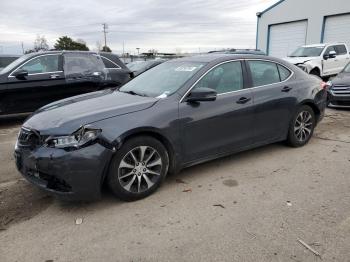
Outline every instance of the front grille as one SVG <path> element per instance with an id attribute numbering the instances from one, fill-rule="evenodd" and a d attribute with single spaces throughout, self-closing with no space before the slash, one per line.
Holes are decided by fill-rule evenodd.
<path id="1" fill-rule="evenodd" d="M 331 93 L 332 91 L 333 95 L 339 96 L 343 95 L 350 96 L 350 86 L 348 85 L 336 85 L 331 88 Z"/>
<path id="2" fill-rule="evenodd" d="M 41 143 L 41 139 L 40 135 L 37 131 L 31 130 L 27 128 L 22 127 L 18 136 L 18 145 L 21 146 L 34 148 L 40 145 Z"/>

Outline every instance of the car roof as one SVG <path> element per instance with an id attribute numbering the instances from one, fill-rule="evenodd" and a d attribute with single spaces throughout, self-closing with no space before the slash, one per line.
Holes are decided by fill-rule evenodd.
<path id="1" fill-rule="evenodd" d="M 280 60 L 269 56 L 262 55 L 246 54 L 227 54 L 217 53 L 213 53 L 211 54 L 199 55 L 181 58 L 173 60 L 170 61 L 174 61 L 193 62 L 199 62 L 208 63 L 213 62 L 230 60 L 241 59 L 263 59 L 274 60 L 278 61 Z"/>

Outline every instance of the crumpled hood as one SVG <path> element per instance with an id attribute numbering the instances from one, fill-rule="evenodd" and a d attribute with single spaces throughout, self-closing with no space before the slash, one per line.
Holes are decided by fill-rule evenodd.
<path id="1" fill-rule="evenodd" d="M 344 73 L 340 73 L 336 76 L 338 77 L 333 78 L 331 81 L 333 85 L 341 85 L 350 86 L 350 73 L 346 73 L 342 72 Z"/>
<path id="2" fill-rule="evenodd" d="M 286 57 L 282 59 L 284 60 L 295 65 L 297 64 L 301 64 L 314 59 L 316 59 L 319 57 Z"/>
<path id="3" fill-rule="evenodd" d="M 23 125 L 28 128 L 34 129 L 38 131 L 43 135 L 62 135 L 69 134 L 77 130 L 80 126 L 92 123 L 100 120 L 147 109 L 153 105 L 159 100 L 151 97 L 143 97 L 110 90 L 105 90 L 97 92 L 90 93 L 58 101 L 45 106 L 34 113 Z"/>

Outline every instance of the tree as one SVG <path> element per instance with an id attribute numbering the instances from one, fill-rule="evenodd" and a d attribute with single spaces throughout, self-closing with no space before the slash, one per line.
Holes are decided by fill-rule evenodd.
<path id="1" fill-rule="evenodd" d="M 112 50 L 107 46 L 103 46 L 101 51 L 106 52 L 112 52 Z"/>
<path id="2" fill-rule="evenodd" d="M 34 42 L 34 49 L 36 52 L 39 51 L 45 51 L 49 50 L 49 46 L 46 39 L 44 35 L 42 36 L 38 35 L 35 41 Z"/>
<path id="3" fill-rule="evenodd" d="M 85 51 L 89 51 L 89 48 L 86 46 L 85 41 L 81 40 L 75 41 L 71 38 L 67 36 L 63 36 L 58 39 L 55 44 L 54 47 L 56 50 L 76 50 Z"/>

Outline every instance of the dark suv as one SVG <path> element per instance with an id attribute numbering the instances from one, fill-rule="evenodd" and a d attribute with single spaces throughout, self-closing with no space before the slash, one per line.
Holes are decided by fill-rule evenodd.
<path id="1" fill-rule="evenodd" d="M 108 88 L 116 88 L 127 82 L 131 77 L 131 72 L 120 60 L 116 55 L 109 53 L 82 52 L 78 51 L 52 51 L 48 52 L 41 52 L 24 55 L 0 71 L 0 115 L 5 115 L 32 112 L 46 104 L 65 98 L 81 94 Z"/>

